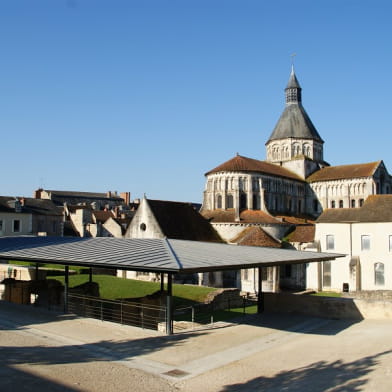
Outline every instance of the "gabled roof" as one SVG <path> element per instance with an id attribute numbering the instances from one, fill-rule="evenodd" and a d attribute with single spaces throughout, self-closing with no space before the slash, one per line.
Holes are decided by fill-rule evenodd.
<path id="1" fill-rule="evenodd" d="M 102 223 L 106 222 L 109 218 L 114 218 L 114 213 L 113 215 L 112 211 L 100 210 L 93 210 L 92 212 L 95 218 L 96 222 L 100 222 Z"/>
<path id="2" fill-rule="evenodd" d="M 276 219 L 272 216 L 266 212 L 259 210 L 244 210 L 240 212 L 240 223 L 247 223 L 270 224 L 281 224 L 282 222 Z M 213 210 L 204 210 L 201 212 L 204 217 L 214 223 L 228 223 L 235 222 L 239 223 L 235 220 L 235 210 L 233 209 L 224 210 L 218 209 Z"/>
<path id="3" fill-rule="evenodd" d="M 223 241 L 207 220 L 198 212 L 195 209 L 191 203 L 169 201 L 153 200 L 148 199 L 147 201 L 149 206 L 163 233 L 167 238 L 200 241 L 223 242 Z"/>
<path id="4" fill-rule="evenodd" d="M 242 246 L 259 246 L 266 247 L 281 248 L 282 245 L 281 242 L 271 236 L 267 233 L 260 227 L 248 227 L 242 231 L 239 235 L 229 241 L 232 243 L 235 243 Z"/>
<path id="5" fill-rule="evenodd" d="M 307 177 L 306 181 L 310 183 L 314 182 L 323 181 L 343 179 L 352 178 L 360 178 L 371 177 L 375 172 L 381 163 L 383 161 L 377 161 L 375 162 L 335 166 L 324 167 Z"/>
<path id="6" fill-rule="evenodd" d="M 287 169 L 277 165 L 263 161 L 258 160 L 237 155 L 235 157 L 227 161 L 206 173 L 205 175 L 221 172 L 254 172 L 269 175 L 282 177 L 304 182 L 299 176 Z"/>
<path id="7" fill-rule="evenodd" d="M 392 195 L 371 195 L 366 200 L 362 207 L 358 208 L 326 209 L 317 220 L 316 223 L 343 223 L 368 222 L 366 223 L 375 222 L 392 222 Z"/>
<path id="8" fill-rule="evenodd" d="M 92 238 L 62 237 L 0 237 L 0 259 L 13 259 L 26 261 L 95 267 L 155 272 L 188 273 L 259 267 L 319 261 L 331 260 L 344 255 L 331 253 L 305 252 L 292 250 L 250 246 L 239 246 L 215 243 L 166 239 L 129 239 L 101 237 Z"/>

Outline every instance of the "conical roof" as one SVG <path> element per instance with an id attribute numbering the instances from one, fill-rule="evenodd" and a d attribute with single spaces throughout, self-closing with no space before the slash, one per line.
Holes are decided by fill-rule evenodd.
<path id="1" fill-rule="evenodd" d="M 292 68 L 289 80 L 285 90 L 286 96 L 286 107 L 278 121 L 273 131 L 266 144 L 273 140 L 284 139 L 288 138 L 311 139 L 324 143 L 302 105 L 301 93 L 301 89 L 293 68 Z"/>

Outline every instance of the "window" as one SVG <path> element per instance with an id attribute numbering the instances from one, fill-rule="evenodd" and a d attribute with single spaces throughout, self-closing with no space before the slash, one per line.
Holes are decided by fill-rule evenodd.
<path id="1" fill-rule="evenodd" d="M 331 201 L 331 208 L 335 208 L 335 201 Z"/>
<path id="2" fill-rule="evenodd" d="M 364 199 L 360 199 L 359 202 L 359 206 L 362 207 L 364 203 Z"/>
<path id="3" fill-rule="evenodd" d="M 319 200 L 315 199 L 313 201 L 313 208 L 314 212 L 318 212 L 318 201 Z"/>
<path id="4" fill-rule="evenodd" d="M 233 195 L 228 195 L 227 198 L 227 203 L 226 208 L 234 208 L 233 199 Z"/>
<path id="5" fill-rule="evenodd" d="M 327 235 L 326 238 L 326 249 L 328 250 L 332 250 L 336 249 L 334 247 L 334 235 Z"/>
<path id="6" fill-rule="evenodd" d="M 218 195 L 217 200 L 217 208 L 220 209 L 222 208 L 222 196 L 220 195 Z"/>
<path id="7" fill-rule="evenodd" d="M 240 209 L 247 209 L 247 195 L 245 193 L 241 193 L 240 198 Z"/>
<path id="8" fill-rule="evenodd" d="M 356 207 L 356 203 L 355 199 L 352 199 L 351 202 L 351 208 L 355 208 Z"/>
<path id="9" fill-rule="evenodd" d="M 322 263 L 323 269 L 323 276 L 322 274 L 323 282 L 323 288 L 326 287 L 331 287 L 331 262 L 329 261 L 325 261 Z"/>
<path id="10" fill-rule="evenodd" d="M 384 264 L 382 263 L 375 263 L 374 266 L 374 271 L 375 285 L 378 286 L 384 286 L 385 281 L 384 276 Z"/>
<path id="11" fill-rule="evenodd" d="M 361 238 L 361 250 L 364 251 L 370 250 L 370 236 L 368 235 L 362 235 Z"/>
<path id="12" fill-rule="evenodd" d="M 339 208 L 343 208 L 343 200 L 339 200 Z"/>
<path id="13" fill-rule="evenodd" d="M 21 224 L 20 220 L 13 220 L 13 232 L 20 232 L 21 230 Z"/>
<path id="14" fill-rule="evenodd" d="M 0 231 L 3 231 L 4 227 L 4 225 L 3 220 L 0 220 Z"/>

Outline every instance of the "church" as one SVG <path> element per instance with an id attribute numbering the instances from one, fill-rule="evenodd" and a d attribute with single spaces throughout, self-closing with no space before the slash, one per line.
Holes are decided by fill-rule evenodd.
<path id="1" fill-rule="evenodd" d="M 266 144 L 266 161 L 238 155 L 205 173 L 206 182 L 201 213 L 210 220 L 213 226 L 225 241 L 236 243 L 235 239 L 247 228 L 258 226 L 274 239 L 278 241 L 285 237 L 293 224 L 313 222 L 325 209 L 342 208 L 359 208 L 370 195 L 392 193 L 392 179 L 382 161 L 338 166 L 332 166 L 324 160 L 323 146 L 324 142 L 302 104 L 302 90 L 293 67 L 285 91 L 285 107 Z"/>

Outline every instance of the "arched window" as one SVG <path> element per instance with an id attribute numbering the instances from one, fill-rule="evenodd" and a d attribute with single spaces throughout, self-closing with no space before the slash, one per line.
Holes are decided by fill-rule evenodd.
<path id="1" fill-rule="evenodd" d="M 375 286 L 384 286 L 385 282 L 384 275 L 384 264 L 379 262 L 374 264 L 374 272 Z"/>
<path id="2" fill-rule="evenodd" d="M 247 209 L 247 197 L 245 193 L 241 193 L 240 198 L 240 209 Z"/>
<path id="3" fill-rule="evenodd" d="M 331 201 L 331 208 L 335 208 L 335 201 Z"/>
<path id="4" fill-rule="evenodd" d="M 217 196 L 217 201 L 216 208 L 221 209 L 222 207 L 222 196 L 220 195 Z"/>
<path id="5" fill-rule="evenodd" d="M 259 210 L 261 208 L 260 201 L 260 195 L 256 194 L 254 195 L 253 196 L 253 209 L 255 210 Z"/>
<path id="6" fill-rule="evenodd" d="M 351 202 L 351 208 L 355 208 L 356 207 L 356 203 L 355 199 L 352 199 Z"/>
<path id="7" fill-rule="evenodd" d="M 343 208 L 343 200 L 339 200 L 339 208 Z"/>
<path id="8" fill-rule="evenodd" d="M 231 195 L 227 195 L 226 208 L 234 208 L 233 201 L 233 195 L 229 194 Z"/>

